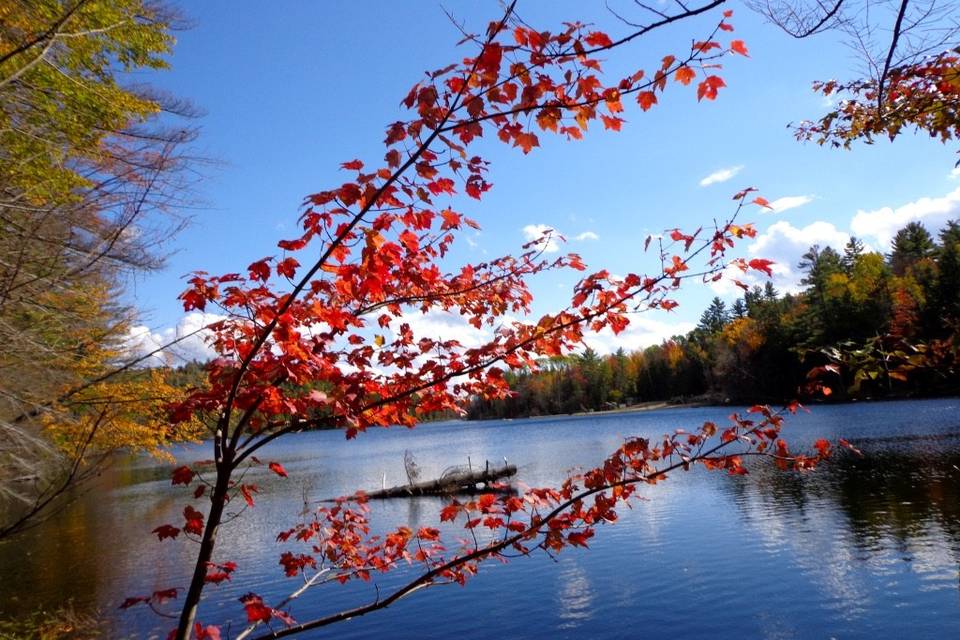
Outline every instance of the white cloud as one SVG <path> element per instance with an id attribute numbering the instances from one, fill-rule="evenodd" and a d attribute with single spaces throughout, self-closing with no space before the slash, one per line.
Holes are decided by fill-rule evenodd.
<path id="1" fill-rule="evenodd" d="M 960 187 L 942 197 L 935 198 L 925 197 L 896 208 L 885 207 L 871 211 L 859 210 L 851 221 L 851 231 L 859 237 L 876 239 L 876 245 L 883 251 L 887 250 L 896 232 L 910 222 L 922 222 L 932 232 L 944 225 L 945 222 L 960 215 Z"/>
<path id="2" fill-rule="evenodd" d="M 529 224 L 522 229 L 525 239 L 529 242 L 540 240 L 545 253 L 553 253 L 559 251 L 559 241 L 561 237 L 555 229 L 547 225 L 541 224 Z M 549 232 L 549 237 L 543 237 Z"/>
<path id="3" fill-rule="evenodd" d="M 767 281 L 771 281 L 780 293 L 795 293 L 802 289 L 799 283 L 801 275 L 791 268 L 790 263 L 777 262 L 769 266 L 774 275 L 770 279 L 763 273 L 753 270 L 743 271 L 738 267 L 731 265 L 724 270 L 721 279 L 708 283 L 716 295 L 726 298 L 741 297 L 745 291 L 734 282 L 737 281 L 750 287 L 757 286 L 763 287 Z"/>
<path id="4" fill-rule="evenodd" d="M 627 328 L 618 335 L 614 335 L 610 329 L 606 328 L 600 332 L 585 332 L 584 343 L 593 350 L 601 354 L 613 353 L 619 348 L 629 351 L 641 349 L 656 344 L 660 344 L 664 340 L 677 335 L 684 335 L 695 328 L 695 324 L 687 322 L 681 322 L 673 323 L 660 321 L 649 317 L 633 316 Z"/>
<path id="5" fill-rule="evenodd" d="M 405 323 L 409 325 L 416 339 L 427 338 L 438 341 L 457 340 L 466 348 L 476 347 L 480 346 L 491 339 L 492 333 L 489 327 L 479 329 L 469 324 L 465 317 L 455 313 L 439 310 L 432 310 L 426 313 L 415 311 L 406 312 L 391 324 L 391 330 L 398 331 L 401 324 Z"/>
<path id="6" fill-rule="evenodd" d="M 960 177 L 960 167 L 954 167 L 951 171 L 949 175 L 950 178 L 955 178 Z"/>
<path id="7" fill-rule="evenodd" d="M 710 185 L 724 182 L 736 176 L 744 167 L 743 165 L 738 165 L 732 167 L 721 169 L 710 174 L 698 182 L 702 188 Z"/>
<path id="8" fill-rule="evenodd" d="M 183 316 L 178 322 L 176 326 L 155 330 L 143 325 L 131 327 L 124 345 L 127 352 L 134 357 L 142 357 L 154 351 L 158 352 L 143 363 L 147 366 L 176 366 L 193 360 L 206 361 L 217 355 L 207 343 L 211 333 L 203 328 L 224 318 L 224 316 L 196 311 L 191 311 Z M 180 341 L 169 347 L 163 348 L 178 338 Z"/>
<path id="9" fill-rule="evenodd" d="M 543 249 L 545 253 L 553 253 L 559 251 L 560 247 L 560 243 L 566 239 L 564 235 L 554 227 L 543 224 L 530 224 L 523 227 L 522 231 L 527 242 L 533 242 L 542 239 L 548 233 L 549 237 L 543 241 Z M 597 233 L 587 230 L 573 237 L 573 240 L 579 242 L 600 240 Z"/>
<path id="10" fill-rule="evenodd" d="M 787 221 L 778 221 L 768 227 L 747 249 L 750 257 L 759 257 L 775 261 L 771 267 L 774 285 L 783 293 L 800 290 L 800 281 L 803 275 L 796 267 L 802 256 L 814 243 L 822 247 L 830 246 L 840 252 L 849 239 L 849 234 L 836 228 L 831 222 L 817 221 L 801 228 L 795 227 Z M 735 267 L 728 267 L 721 280 L 711 283 L 711 287 L 719 295 L 739 294 L 743 291 L 733 283 L 733 278 L 749 285 L 762 284 L 768 279 L 761 274 L 752 270 L 746 273 Z"/>
<path id="11" fill-rule="evenodd" d="M 763 208 L 765 213 L 781 213 L 785 211 L 805 205 L 813 201 L 814 197 L 810 195 L 802 195 L 800 196 L 788 196 L 779 198 L 769 203 L 770 209 Z"/>

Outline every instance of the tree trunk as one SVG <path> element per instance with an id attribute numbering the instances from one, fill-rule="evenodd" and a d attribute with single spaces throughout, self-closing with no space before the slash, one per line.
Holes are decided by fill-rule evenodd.
<path id="1" fill-rule="evenodd" d="M 226 503 L 232 469 L 232 460 L 224 459 L 217 467 L 217 479 L 211 497 L 211 504 L 197 557 L 193 576 L 185 598 L 178 624 L 176 640 L 190 640 L 200 599 L 204 586 L 209 562 L 211 561 L 216 542 L 216 536 Z"/>

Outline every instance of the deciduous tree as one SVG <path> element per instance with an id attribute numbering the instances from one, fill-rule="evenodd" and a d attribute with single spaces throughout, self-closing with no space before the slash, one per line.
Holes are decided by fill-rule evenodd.
<path id="1" fill-rule="evenodd" d="M 218 638 L 219 628 L 198 619 L 201 593 L 239 570 L 216 540 L 229 499 L 254 503 L 257 487 L 244 483 L 243 474 L 269 442 L 311 427 L 339 427 L 352 439 L 371 427 L 414 424 L 422 414 L 457 409 L 468 396 L 496 398 L 509 393 L 504 369 L 535 368 L 539 359 L 567 354 L 591 331 L 623 331 L 632 312 L 676 307 L 672 294 L 684 281 L 713 279 L 730 265 L 770 273 L 770 261 L 729 259 L 726 253 L 738 238 L 754 236 L 753 227 L 734 220 L 743 206 L 767 204 L 748 189 L 736 194 L 730 220 L 706 231 L 669 230 L 660 250 L 661 269 L 617 277 L 602 269 L 580 279 L 566 308 L 533 321 L 513 321 L 531 310 L 527 278 L 549 269 L 586 270 L 577 254 L 548 259 L 543 250 L 552 237 L 533 241 L 521 253 L 447 271 L 441 266 L 460 230 L 477 224 L 454 208 L 457 193 L 479 201 L 491 187 L 488 163 L 474 151 L 479 141 L 492 137 L 528 155 L 546 134 L 579 141 L 594 124 L 616 132 L 625 126 L 626 101 L 636 101 L 640 113 L 656 107 L 665 90 L 690 86 L 697 100 L 715 100 L 726 84 L 717 73 L 722 56 L 748 53 L 743 41 L 727 34 L 734 30 L 727 10 L 688 48 L 657 58 L 653 65 L 613 79 L 603 73 L 604 60 L 657 29 L 719 7 L 720 0 L 656 17 L 621 37 L 570 21 L 558 31 L 547 31 L 519 19 L 513 4 L 481 34 L 464 37 L 470 50 L 462 60 L 428 74 L 402 101 L 410 116 L 387 126 L 383 161 L 347 160 L 345 182 L 308 196 L 301 219 L 303 234 L 278 244 L 282 253 L 258 260 L 242 271 L 218 276 L 197 272 L 182 296 L 185 310 L 218 308 L 227 318 L 213 327 L 217 358 L 208 367 L 208 385 L 173 407 L 174 422 L 197 418 L 208 424 L 215 467 L 208 473 L 186 465 L 175 470 L 173 484 L 202 482 L 194 495 L 210 501 L 205 512 L 186 504 L 183 522 L 161 524 L 154 530 L 159 539 L 190 538 L 199 543 L 191 582 L 184 590 L 176 638 Z M 277 619 L 290 626 L 257 637 L 283 637 L 376 611 L 423 587 L 444 582 L 465 583 L 485 558 L 587 545 L 598 525 L 615 520 L 617 505 L 629 499 L 638 483 L 659 483 L 670 472 L 698 465 L 742 475 L 744 455 L 770 455 L 784 468 L 809 468 L 829 453 L 831 445 L 822 441 L 815 456 L 794 455 L 779 437 L 780 414 L 756 406 L 756 419 L 738 415 L 726 429 L 707 423 L 692 434 L 676 433 L 661 440 L 630 439 L 597 469 L 572 477 L 557 489 L 532 489 L 520 497 L 487 495 L 445 507 L 441 521 L 464 521 L 475 543 L 451 553 L 441 544 L 439 528 L 398 529 L 371 538 L 362 495 L 343 498 L 294 528 L 279 532 L 279 540 L 306 544 L 303 550 L 283 552 L 279 560 L 288 576 L 303 575 L 308 587 L 326 579 L 365 579 L 408 562 L 420 571 L 405 585 L 367 605 L 296 624 L 283 607 L 252 593 L 240 599 L 251 626 Z M 486 341 L 476 348 L 414 332 L 408 314 L 451 313 L 488 332 Z M 173 587 L 125 602 L 156 606 L 182 593 Z M 274 473 L 287 476 L 281 465 L 268 462 Z"/>
<path id="2" fill-rule="evenodd" d="M 127 277 L 162 266 L 164 242 L 183 226 L 196 159 L 188 152 L 194 129 L 183 124 L 196 114 L 189 105 L 130 82 L 129 72 L 162 68 L 173 41 L 174 15 L 161 4 L 142 0 L 1 0 L 0 5 L 0 342 L 0 537 L 18 531 L 79 480 L 96 472 L 90 463 L 121 447 L 154 447 L 172 433 L 145 420 L 178 395 L 153 373 L 136 373 L 123 363 L 123 345 L 136 311 L 120 302 Z M 116 387 L 109 386 L 113 375 L 123 373 Z"/>

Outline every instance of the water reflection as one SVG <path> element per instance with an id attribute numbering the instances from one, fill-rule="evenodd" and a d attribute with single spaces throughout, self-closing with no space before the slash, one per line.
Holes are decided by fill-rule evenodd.
<path id="1" fill-rule="evenodd" d="M 811 507 L 837 511 L 845 517 L 845 526 L 858 548 L 876 550 L 878 541 L 893 538 L 898 546 L 905 547 L 911 539 L 927 537 L 930 527 L 940 528 L 954 550 L 960 546 L 960 434 L 944 437 L 920 437 L 912 439 L 879 439 L 855 442 L 864 452 L 864 458 L 842 453 L 812 474 L 779 473 L 767 468 L 755 470 L 751 480 L 734 484 L 731 488 L 738 505 L 744 506 L 753 495 L 762 500 L 766 509 L 775 514 L 787 511 L 796 512 L 790 519 L 810 517 Z"/>
<path id="2" fill-rule="evenodd" d="M 575 561 L 567 561 L 558 574 L 557 615 L 560 621 L 559 629 L 576 629 L 585 621 L 589 620 L 593 614 L 594 595 L 588 575 Z"/>
<path id="3" fill-rule="evenodd" d="M 782 474 L 758 467 L 750 478 L 729 483 L 728 491 L 767 553 L 787 557 L 793 566 L 812 580 L 826 597 L 821 606 L 843 620 L 861 621 L 879 609 L 916 609 L 921 594 L 942 591 L 957 592 L 960 563 L 960 438 L 956 433 L 935 436 L 871 438 L 854 443 L 864 451 L 864 458 L 843 454 L 813 474 Z M 935 615 L 957 618 L 956 608 L 937 611 Z"/>
<path id="4" fill-rule="evenodd" d="M 683 614 L 686 637 L 706 637 L 731 628 L 746 637 L 934 637 L 960 625 L 960 430 L 956 426 L 957 400 L 875 405 L 819 408 L 790 422 L 790 439 L 799 445 L 823 437 L 846 436 L 866 453 L 863 459 L 842 455 L 812 474 L 781 473 L 761 464 L 744 478 L 699 472 L 674 475 L 669 482 L 642 489 L 650 499 L 622 512 L 619 524 L 599 530 L 588 551 L 563 552 L 556 562 L 544 557 L 489 565 L 467 589 L 442 588 L 336 630 L 346 639 L 395 635 L 428 637 L 474 637 L 481 623 L 486 636 L 535 637 L 635 637 L 641 630 L 655 638 L 677 632 L 678 606 L 692 607 L 695 615 Z M 706 408 L 639 414 L 472 424 L 428 425 L 419 430 L 371 432 L 362 443 L 347 443 L 331 432 L 304 434 L 269 451 L 298 481 L 283 481 L 266 472 L 248 478 L 260 486 L 257 507 L 222 532 L 223 547 L 242 568 L 232 583 L 209 593 L 210 617 L 235 615 L 237 595 L 254 587 L 268 598 L 289 594 L 292 583 L 278 575 L 276 532 L 300 519 L 305 495 L 310 502 L 356 490 L 403 481 L 403 450 L 413 450 L 427 477 L 454 463 L 506 457 L 520 465 L 520 483 L 537 486 L 557 482 L 569 468 L 594 466 L 628 434 L 656 435 L 672 428 L 721 419 L 731 410 Z M 192 546 L 181 541 L 159 545 L 149 532 L 157 524 L 177 519 L 183 495 L 170 489 L 166 468 L 142 460 L 121 466 L 104 478 L 105 489 L 85 497 L 55 519 L 0 550 L 0 615 L 13 616 L 72 597 L 82 607 L 100 607 L 117 622 L 117 635 L 158 633 L 166 627 L 150 616 L 118 614 L 115 606 L 124 597 L 179 583 L 187 573 Z M 404 524 L 414 527 L 436 524 L 442 500 L 421 498 L 372 503 L 371 521 L 376 531 Z M 297 603 L 295 615 L 304 619 L 376 597 L 375 587 L 358 583 L 324 590 Z M 178 452 L 182 459 L 203 458 L 207 452 L 188 448 Z M 477 621 L 478 603 L 495 613 Z M 400 578 L 388 575 L 383 589 Z"/>

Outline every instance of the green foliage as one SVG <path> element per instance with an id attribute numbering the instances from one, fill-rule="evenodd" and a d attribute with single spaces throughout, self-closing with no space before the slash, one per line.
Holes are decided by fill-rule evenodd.
<path id="1" fill-rule="evenodd" d="M 707 334 L 715 334 L 722 330 L 729 318 L 725 303 L 718 297 L 714 297 L 710 304 L 701 316 L 698 327 L 702 331 Z"/>
<path id="2" fill-rule="evenodd" d="M 932 237 L 923 225 L 918 222 L 911 222 L 897 232 L 892 244 L 892 250 L 890 256 L 890 265 L 896 275 L 901 276 L 905 274 L 907 269 L 925 258 L 932 256 L 936 248 Z"/>
<path id="3" fill-rule="evenodd" d="M 109 136 L 146 120 L 161 110 L 159 102 L 121 85 L 116 74 L 137 69 L 165 67 L 164 57 L 174 42 L 164 17 L 142 0 L 81 1 L 37 0 L 26 3 L 16 0 L 0 1 L 0 149 L 0 172 L 5 188 L 22 191 L 30 203 L 42 205 L 76 195 L 76 189 L 90 187 L 98 178 L 90 173 L 90 166 L 100 164 L 106 151 L 103 143 Z"/>

